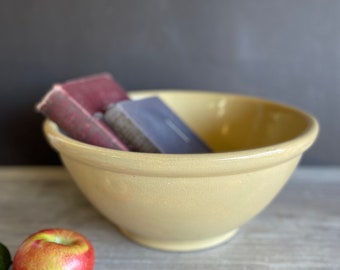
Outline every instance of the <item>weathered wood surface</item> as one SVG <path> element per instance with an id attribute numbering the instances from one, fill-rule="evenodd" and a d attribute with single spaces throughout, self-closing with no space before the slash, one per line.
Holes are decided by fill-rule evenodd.
<path id="1" fill-rule="evenodd" d="M 12 255 L 23 240 L 31 233 L 47 227 L 62 227 L 74 229 L 86 235 L 94 244 L 97 256 L 95 269 L 122 269 L 126 270 L 151 269 L 193 269 L 197 270 L 204 269 L 252 269 L 340 269 L 340 167 L 300 167 L 278 197 L 260 215 L 244 226 L 230 242 L 208 250 L 188 253 L 172 253 L 153 250 L 134 244 L 118 233 L 115 227 L 98 213 L 86 200 L 65 171 L 59 167 L 1 167 L 0 172 L 0 240 L 10 248 Z"/>

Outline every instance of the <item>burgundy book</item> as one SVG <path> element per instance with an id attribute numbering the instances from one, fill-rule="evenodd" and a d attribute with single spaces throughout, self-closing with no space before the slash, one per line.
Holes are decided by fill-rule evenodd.
<path id="1" fill-rule="evenodd" d="M 122 150 L 128 150 L 128 148 L 116 135 L 113 131 L 104 121 L 102 116 L 108 106 L 113 103 L 128 99 L 127 95 L 123 88 L 119 85 L 109 73 L 102 73 L 81 78 L 70 80 L 60 84 L 55 84 L 52 88 L 42 99 L 36 106 L 37 111 L 43 114 L 48 118 L 55 122 L 68 136 L 80 141 L 98 146 Z"/>
<path id="2" fill-rule="evenodd" d="M 156 96 L 138 100 L 128 100 L 119 102 L 109 108 L 104 115 L 104 119 L 108 124 L 116 133 L 129 147 L 132 151 L 162 153 L 203 153 L 212 152 L 209 148 L 164 102 Z"/>

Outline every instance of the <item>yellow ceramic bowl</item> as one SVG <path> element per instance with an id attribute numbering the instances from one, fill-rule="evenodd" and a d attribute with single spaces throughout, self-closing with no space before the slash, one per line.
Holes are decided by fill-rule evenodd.
<path id="1" fill-rule="evenodd" d="M 207 248 L 223 242 L 231 238 L 239 228 L 266 207 L 282 188 L 296 167 L 302 155 L 315 141 L 318 131 L 318 123 L 312 116 L 289 106 L 257 98 L 230 94 L 195 91 L 170 91 L 159 91 L 135 92 L 129 95 L 135 99 L 155 95 L 161 97 L 215 152 L 207 154 L 161 154 L 126 152 L 93 146 L 71 139 L 60 132 L 55 124 L 47 119 L 44 124 L 44 132 L 50 144 L 59 154 L 64 164 L 81 190 L 89 200 L 100 212 L 117 226 L 123 234 L 141 244 L 158 249 L 178 251 L 187 251 Z"/>

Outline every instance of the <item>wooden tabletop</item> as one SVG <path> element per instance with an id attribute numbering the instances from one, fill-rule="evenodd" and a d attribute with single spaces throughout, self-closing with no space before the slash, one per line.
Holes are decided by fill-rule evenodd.
<path id="1" fill-rule="evenodd" d="M 241 228 L 239 232 L 230 242 L 208 250 L 184 253 L 157 251 L 137 245 L 120 234 L 113 225 L 99 214 L 87 201 L 77 188 L 66 171 L 60 167 L 1 167 L 0 172 L 0 241 L 8 246 L 13 256 L 20 243 L 30 234 L 41 229 L 55 227 L 70 228 L 86 235 L 94 245 L 96 253 L 96 270 L 111 269 L 135 270 L 142 269 L 193 269 L 197 270 L 204 269 L 249 269 L 253 270 L 262 269 L 340 269 L 340 167 L 299 167 L 282 192 L 261 214 Z"/>

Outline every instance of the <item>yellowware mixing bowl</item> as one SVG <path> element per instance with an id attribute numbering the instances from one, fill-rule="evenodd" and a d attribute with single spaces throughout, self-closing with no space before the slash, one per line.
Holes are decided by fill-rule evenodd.
<path id="1" fill-rule="evenodd" d="M 128 152 L 97 147 L 74 140 L 62 134 L 54 122 L 46 120 L 44 124 L 44 131 L 49 143 L 59 154 L 64 164 L 83 193 L 100 212 L 117 226 L 124 235 L 143 245 L 157 249 L 177 251 L 187 251 L 208 248 L 230 239 L 240 227 L 264 209 L 278 193 L 290 177 L 302 155 L 315 141 L 318 131 L 318 123 L 312 116 L 292 107 L 258 98 L 222 93 L 166 90 L 162 91 L 133 92 L 129 95 L 135 99 L 156 95 L 161 98 L 213 149 L 214 153 L 204 154 L 163 154 Z"/>

